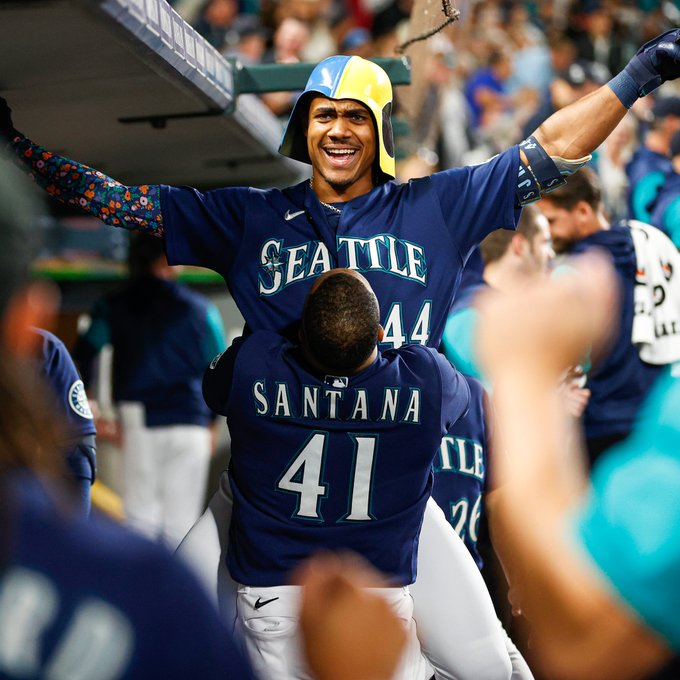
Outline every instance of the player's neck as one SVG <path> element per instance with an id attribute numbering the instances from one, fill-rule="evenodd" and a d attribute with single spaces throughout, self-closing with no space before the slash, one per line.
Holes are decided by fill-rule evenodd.
<path id="1" fill-rule="evenodd" d="M 347 186 L 342 186 L 331 184 L 321 176 L 313 176 L 310 180 L 310 186 L 319 200 L 324 203 L 333 203 L 346 202 L 370 192 L 375 187 L 371 176 L 361 178 L 355 182 Z"/>
<path id="2" fill-rule="evenodd" d="M 371 354 L 358 366 L 352 369 L 340 369 L 327 366 L 317 360 L 303 342 L 301 346 L 303 356 L 311 368 L 320 375 L 349 376 L 357 375 L 373 364 L 378 354 L 377 345 Z"/>

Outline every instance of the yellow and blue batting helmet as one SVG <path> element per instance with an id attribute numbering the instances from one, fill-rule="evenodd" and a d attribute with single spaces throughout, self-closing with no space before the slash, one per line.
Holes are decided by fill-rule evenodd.
<path id="1" fill-rule="evenodd" d="M 306 136 L 303 126 L 304 116 L 310 101 L 315 96 L 321 96 L 333 99 L 350 99 L 358 101 L 368 107 L 373 116 L 377 137 L 376 174 L 378 182 L 385 182 L 395 177 L 394 145 L 391 119 L 392 101 L 392 87 L 387 73 L 377 64 L 357 56 L 333 56 L 322 61 L 313 70 L 307 82 L 305 89 L 296 102 L 288 122 L 279 150 L 282 155 L 307 163 L 311 162 L 308 154 Z"/>

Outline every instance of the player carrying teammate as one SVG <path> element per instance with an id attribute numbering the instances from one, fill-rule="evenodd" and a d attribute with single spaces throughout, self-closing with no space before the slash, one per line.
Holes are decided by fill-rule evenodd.
<path id="1" fill-rule="evenodd" d="M 298 345 L 273 332 L 260 331 L 240 340 L 211 364 L 204 377 L 204 397 L 213 410 L 227 416 L 232 445 L 229 477 L 235 500 L 227 561 L 231 576 L 239 583 L 238 616 L 253 661 L 262 678 L 308 678 L 296 652 L 298 589 L 289 585 L 291 572 L 301 559 L 318 550 L 355 550 L 379 569 L 394 587 L 382 591 L 409 630 L 411 642 L 396 679 L 429 678 L 416 640 L 408 585 L 415 580 L 416 552 L 423 513 L 432 488 L 432 460 L 444 433 L 468 409 L 469 389 L 463 377 L 436 350 L 413 344 L 379 354 L 377 343 L 382 336 L 377 299 L 364 277 L 352 270 L 340 269 L 323 274 L 312 286 L 305 305 Z M 471 579 L 476 566 L 467 559 Z M 461 561 L 467 557 L 461 544 Z"/>
<path id="2" fill-rule="evenodd" d="M 481 166 L 448 170 L 402 185 L 396 184 L 391 120 L 391 87 L 387 75 L 378 66 L 357 57 L 330 57 L 314 70 L 291 116 L 281 148 L 282 154 L 312 163 L 312 180 L 284 189 L 225 188 L 206 193 L 162 185 L 125 186 L 92 169 L 44 150 L 14 130 L 8 107 L 0 109 L 0 130 L 21 165 L 50 193 L 113 224 L 164 235 L 169 262 L 209 267 L 222 274 L 249 328 L 283 331 L 300 318 L 304 297 L 314 279 L 335 265 L 363 271 L 379 299 L 386 346 L 416 343 L 437 347 L 468 253 L 490 230 L 515 227 L 520 205 L 561 184 L 611 132 L 637 98 L 680 74 L 680 48 L 676 29 L 647 43 L 613 81 L 551 116 L 521 148 L 515 146 Z M 456 549 L 449 549 L 455 535 L 432 502 L 425 513 L 425 525 L 441 523 L 441 531 L 429 533 L 434 540 L 421 541 L 418 577 L 433 591 L 443 619 L 456 617 L 456 590 L 468 587 L 454 574 Z M 482 679 L 509 676 L 509 660 L 498 658 L 491 649 L 471 656 L 456 646 L 456 631 L 447 625 L 436 639 L 425 640 L 424 647 L 439 676 Z M 229 499 L 218 495 L 207 522 L 218 511 L 217 525 L 229 523 Z M 446 563 L 450 570 L 443 582 L 436 565 Z M 467 629 L 475 612 L 466 612 L 460 626 Z M 430 613 L 419 608 L 415 597 L 416 620 Z"/>

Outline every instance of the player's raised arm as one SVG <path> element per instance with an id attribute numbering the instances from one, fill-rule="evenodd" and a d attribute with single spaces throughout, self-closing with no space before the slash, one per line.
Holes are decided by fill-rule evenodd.
<path id="1" fill-rule="evenodd" d="M 126 186 L 96 170 L 48 151 L 31 141 L 14 128 L 10 109 L 5 100 L 0 97 L 0 148 L 5 145 L 16 161 L 42 188 L 61 202 L 78 208 L 113 226 L 139 230 L 160 236 L 164 233 L 160 202 L 160 187 L 156 185 Z"/>
<path id="2" fill-rule="evenodd" d="M 523 204 L 537 200 L 541 194 L 556 188 L 565 181 L 564 177 L 574 173 L 590 159 L 590 154 L 606 139 L 637 99 L 650 93 L 666 81 L 676 79 L 680 74 L 680 29 L 674 29 L 655 38 L 641 47 L 622 72 L 601 88 L 551 115 L 521 146 L 522 165 L 518 193 L 519 202 Z"/>

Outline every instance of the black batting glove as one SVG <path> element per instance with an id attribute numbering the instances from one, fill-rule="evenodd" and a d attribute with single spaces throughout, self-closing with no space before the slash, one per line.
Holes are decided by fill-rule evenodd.
<path id="1" fill-rule="evenodd" d="M 680 76 L 680 29 L 674 29 L 654 38 L 641 47 L 625 68 L 626 73 L 633 79 L 638 89 L 638 96 L 642 97 L 656 89 L 665 81 L 675 79 Z"/>

